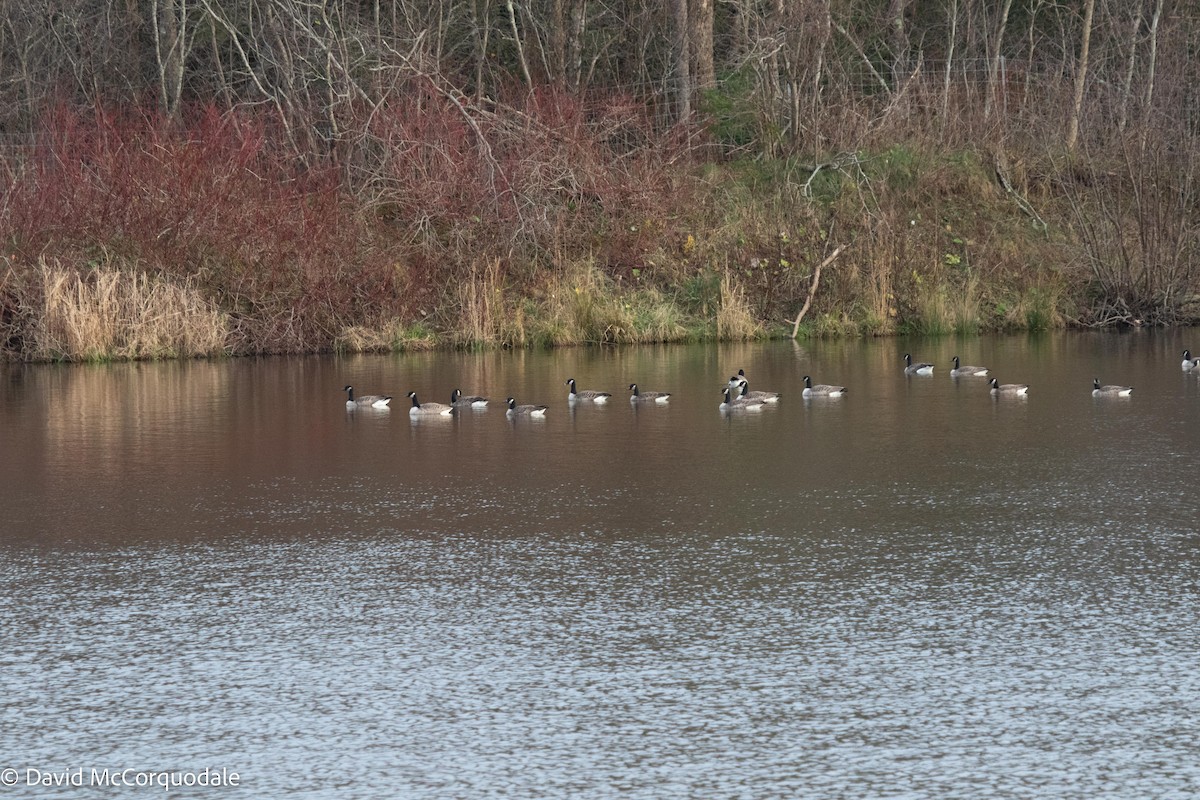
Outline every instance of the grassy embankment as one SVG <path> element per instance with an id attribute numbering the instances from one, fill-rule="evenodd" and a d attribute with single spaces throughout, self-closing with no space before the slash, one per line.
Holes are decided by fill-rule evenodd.
<path id="1" fill-rule="evenodd" d="M 1092 249 L 1079 233 L 1087 202 L 1063 189 L 1048 158 L 1008 153 L 1008 178 L 1046 223 L 1042 227 L 995 180 L 995 153 L 903 143 L 846 158 L 817 172 L 796 160 L 720 158 L 693 130 L 655 136 L 637 113 L 614 108 L 611 118 L 586 119 L 560 97 L 541 106 L 536 96 L 519 112 L 469 125 L 455 109 L 430 104 L 378 113 L 335 158 L 299 160 L 273 144 L 276 132 L 261 119 L 198 110 L 180 127 L 136 115 L 56 113 L 47 117 L 40 146 L 5 160 L 0 189 L 0 341 L 8 358 L 43 360 L 182 357 L 227 354 L 689 341 L 791 335 L 790 323 L 810 293 L 813 268 L 838 246 L 847 247 L 824 271 L 799 335 L 874 335 L 1040 329 L 1097 320 L 1098 271 L 1087 267 Z"/>

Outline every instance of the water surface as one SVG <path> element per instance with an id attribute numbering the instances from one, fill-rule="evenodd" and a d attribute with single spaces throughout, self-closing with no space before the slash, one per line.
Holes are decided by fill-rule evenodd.
<path id="1" fill-rule="evenodd" d="M 14 796 L 89 797 L 89 789 L 25 787 L 26 769 L 237 770 L 241 787 L 170 792 L 172 796 L 473 798 L 478 797 L 1189 797 L 1200 791 L 1197 469 L 1200 456 L 1200 378 L 1178 370 L 1187 333 L 711 346 L 88 366 L 0 367 L 1 521 L 0 526 L 0 766 L 21 770 Z M 409 421 L 405 392 L 445 403 L 452 388 L 491 395 L 495 408 L 446 420 Z M 784 401 L 760 414 L 720 414 L 718 389 L 738 367 Z M 992 399 L 983 380 L 948 378 L 951 355 L 1032 387 L 1028 400 Z M 344 384 L 396 396 L 391 411 L 344 410 Z M 568 408 L 566 378 L 617 395 L 606 408 Z M 803 400 L 802 375 L 851 387 L 842 400 Z M 550 404 L 546 420 L 506 420 L 499 400 Z M 624 386 L 675 392 L 669 407 L 630 407 Z M 1136 386 L 1130 399 L 1093 399 L 1091 379 Z M 934 377 L 905 377 L 901 355 L 938 363 Z"/>

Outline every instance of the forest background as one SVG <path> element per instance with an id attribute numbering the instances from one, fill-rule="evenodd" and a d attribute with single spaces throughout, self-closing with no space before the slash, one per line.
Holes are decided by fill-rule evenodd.
<path id="1" fill-rule="evenodd" d="M 0 0 L 0 349 L 8 359 L 96 359 L 458 346 L 524 346 L 828 335 L 937 334 L 1076 326 L 1189 324 L 1200 318 L 1200 8 L 1191 0 L 613 0 Z"/>

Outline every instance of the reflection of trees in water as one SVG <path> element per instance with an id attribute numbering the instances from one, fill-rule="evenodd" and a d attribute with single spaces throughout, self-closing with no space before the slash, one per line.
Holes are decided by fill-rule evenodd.
<path id="1" fill-rule="evenodd" d="M 221 405 L 228 401 L 231 371 L 228 362 L 159 362 L 105 365 L 80 365 L 38 368 L 37 378 L 26 381 L 26 406 L 41 417 L 40 425 L 31 419 L 28 423 L 45 431 L 45 448 L 58 456 L 53 468 L 67 476 L 76 473 L 90 481 L 100 479 L 119 481 L 128 466 L 153 458 L 157 470 L 185 472 L 197 468 L 197 455 L 213 450 L 208 420 L 221 413 Z M 105 471 L 97 470 L 98 462 L 109 465 Z M 193 421 L 206 420 L 203 428 Z"/>

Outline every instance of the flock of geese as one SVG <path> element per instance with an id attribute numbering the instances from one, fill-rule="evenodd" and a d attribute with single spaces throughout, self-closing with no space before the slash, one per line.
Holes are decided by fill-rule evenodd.
<path id="1" fill-rule="evenodd" d="M 721 390 L 724 398 L 718 407 L 722 412 L 757 411 L 780 401 L 782 395 L 777 392 L 751 390 L 744 370 L 740 369 Z M 464 394 L 457 388 L 452 391 L 449 404 L 419 401 L 416 392 L 409 392 L 407 396 L 411 401 L 410 416 L 450 416 L 460 409 L 469 408 L 478 410 L 488 408 L 488 397 Z M 367 407 L 379 409 L 388 408 L 393 397 L 386 395 L 355 395 L 353 386 L 347 384 L 343 390 L 347 396 L 347 410 Z M 612 398 L 611 392 L 577 389 L 575 378 L 568 378 L 568 402 L 573 406 L 579 403 L 604 404 Z M 635 382 L 628 386 L 631 404 L 659 405 L 668 403 L 672 393 L 659 391 L 643 392 Z M 810 376 L 805 375 L 802 396 L 836 398 L 847 393 L 847 387 L 828 384 L 814 384 Z M 520 406 L 512 396 L 505 400 L 507 417 L 543 417 L 549 409 L 548 405 L 526 404 Z M 1026 384 L 1001 384 L 994 377 L 988 382 L 992 396 L 1026 396 L 1030 387 Z M 961 364 L 959 356 L 953 356 L 950 377 L 987 377 L 990 370 L 986 367 Z M 1093 382 L 1092 396 L 1129 397 L 1134 387 L 1113 384 L 1102 385 L 1097 377 Z M 915 362 L 909 354 L 904 354 L 905 374 L 927 376 L 934 374 L 935 365 L 924 362 Z M 1184 372 L 1195 371 L 1200 375 L 1200 358 L 1193 358 L 1189 350 L 1184 349 L 1181 367 Z"/>

